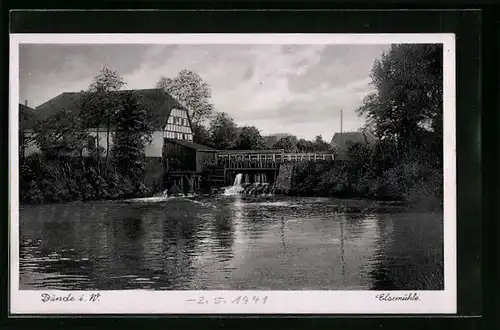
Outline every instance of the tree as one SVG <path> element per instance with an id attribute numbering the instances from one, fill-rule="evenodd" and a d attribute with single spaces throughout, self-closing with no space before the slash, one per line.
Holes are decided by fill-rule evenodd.
<path id="1" fill-rule="evenodd" d="M 232 148 L 240 150 L 260 150 L 267 149 L 264 139 L 261 135 L 258 129 L 254 126 L 246 126 L 241 128 L 235 146 Z"/>
<path id="2" fill-rule="evenodd" d="M 123 92 L 118 99 L 119 105 L 116 122 L 116 130 L 114 134 L 113 155 L 114 163 L 119 173 L 135 182 L 142 180 L 145 172 L 145 158 L 144 153 L 145 149 L 145 145 L 151 141 L 153 129 L 150 123 L 147 109 L 139 98 L 131 92 Z"/>
<path id="3" fill-rule="evenodd" d="M 286 153 L 287 152 L 295 152 L 298 150 L 297 145 L 298 141 L 296 136 L 287 136 L 282 138 L 275 143 L 273 147 L 275 149 L 284 149 Z"/>
<path id="4" fill-rule="evenodd" d="M 179 72 L 177 76 L 172 79 L 162 76 L 156 84 L 157 88 L 162 88 L 189 109 L 192 123 L 196 125 L 202 123 L 212 115 L 214 107 L 210 100 L 211 100 L 212 92 L 210 85 L 205 81 L 196 73 L 192 71 L 184 69 Z"/>
<path id="5" fill-rule="evenodd" d="M 423 150 L 430 148 L 427 152 L 441 160 L 443 118 L 442 113 L 443 89 L 442 45 L 434 44 L 401 44 L 392 46 L 388 53 L 383 54 L 381 59 L 375 61 L 371 74 L 372 82 L 377 91 L 367 96 L 362 105 L 358 110 L 358 114 L 366 116 L 369 125 L 375 128 L 376 135 L 383 140 L 392 141 L 398 153 L 406 158 L 413 158 Z"/>
<path id="6" fill-rule="evenodd" d="M 192 125 L 193 133 L 193 142 L 198 143 L 204 145 L 211 146 L 212 144 L 210 133 L 205 126 L 204 126 L 200 124 L 194 124 Z"/>
<path id="7" fill-rule="evenodd" d="M 315 137 L 314 146 L 314 152 L 327 152 L 332 151 L 332 148 L 330 144 L 324 141 L 321 135 L 319 135 Z"/>
<path id="8" fill-rule="evenodd" d="M 309 141 L 305 139 L 299 139 L 297 143 L 297 148 L 299 152 L 315 152 L 315 144 L 311 141 Z"/>
<path id="9" fill-rule="evenodd" d="M 233 148 L 235 145 L 237 137 L 237 127 L 232 118 L 226 113 L 222 112 L 217 114 L 213 120 L 211 121 L 209 130 L 212 142 L 214 147 L 221 150 L 225 150 Z"/>
<path id="10" fill-rule="evenodd" d="M 126 84 L 116 71 L 115 71 L 104 66 L 95 77 L 85 93 L 80 97 L 81 118 L 87 128 L 95 128 L 106 127 L 106 139 L 107 143 L 106 154 L 106 163 L 109 155 L 110 136 L 111 126 L 116 122 L 119 103 L 120 103 L 117 91 L 121 89 Z M 97 130 L 97 141 L 99 141 L 99 130 Z"/>
<path id="11" fill-rule="evenodd" d="M 83 150 L 86 146 L 86 143 L 89 136 L 87 132 L 82 127 L 81 122 L 74 113 L 63 108 L 62 110 L 44 120 L 37 123 L 34 127 L 34 138 L 42 153 L 50 158 L 63 156 L 76 155 L 82 155 Z"/>

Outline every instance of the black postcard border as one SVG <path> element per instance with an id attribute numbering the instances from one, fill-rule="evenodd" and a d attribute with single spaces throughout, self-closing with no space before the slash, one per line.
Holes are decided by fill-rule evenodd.
<path id="1" fill-rule="evenodd" d="M 347 326 L 356 328 L 360 326 L 380 327 L 384 325 L 398 327 L 412 325 L 419 328 L 427 326 L 442 328 L 445 324 L 469 328 L 478 326 L 481 322 L 479 315 L 492 309 L 483 307 L 483 292 L 491 291 L 484 270 L 483 244 L 488 242 L 484 229 L 496 229 L 490 223 L 498 208 L 495 186 L 499 181 L 485 176 L 494 174 L 496 160 L 495 147 L 485 147 L 486 135 L 500 137 L 494 126 L 498 124 L 494 105 L 497 101 L 490 101 L 488 111 L 483 111 L 482 96 L 495 97 L 497 84 L 486 83 L 497 78 L 497 50 L 491 40 L 498 40 L 496 31 L 491 30 L 493 26 L 484 27 L 483 14 L 480 10 L 456 10 L 364 11 L 315 10 L 303 11 L 207 11 L 105 11 L 10 11 L 10 25 L 2 37 L 3 45 L 8 47 L 8 33 L 89 33 L 318 33 L 456 33 L 457 101 L 457 239 L 457 285 L 458 315 L 462 316 L 461 320 L 447 316 L 406 316 L 412 320 L 398 318 L 343 315 L 335 315 L 331 318 L 324 315 L 295 317 L 285 315 L 259 316 L 259 327 L 265 324 L 288 328 L 291 324 L 303 327 L 328 326 Z M 146 319 L 130 316 L 115 315 L 113 324 L 134 326 L 158 323 L 171 326 L 201 323 L 200 317 L 220 326 L 238 324 L 256 325 L 256 316 L 191 316 L 181 315 L 160 320 L 165 315 L 143 315 Z M 110 316 L 85 315 L 84 318 L 66 317 L 62 319 L 45 318 L 42 322 L 49 326 L 64 325 L 89 325 Z M 0 169 L 8 174 L 8 129 L 3 129 L 2 144 L 5 156 Z M 28 317 L 16 318 L 7 311 L 8 324 L 36 325 L 40 321 Z M 9 224 L 6 220 L 2 224 L 3 242 L 8 243 Z M 8 265 L 8 244 L 4 244 L 2 256 Z M 8 88 L 4 88 L 4 109 L 8 109 Z M 3 72 L 8 71 L 8 56 L 4 55 Z M 2 200 L 7 200 L 8 188 L 1 192 Z M 4 122 L 8 123 L 8 111 L 2 111 Z M 9 86 L 8 75 L 4 74 L 4 86 Z M 487 19 L 494 22 L 497 17 L 489 13 Z M 489 215 L 488 228 L 483 220 L 485 215 Z M 483 199 L 485 190 L 495 191 Z M 9 292 L 8 281 L 4 282 L 5 292 Z M 482 134 L 482 146 L 476 137 Z M 481 159 L 488 159 L 489 165 L 484 164 Z M 493 260 L 493 252 L 489 252 L 489 260 Z M 3 271 L 8 272 L 8 267 L 2 267 Z M 481 71 L 487 64 L 489 69 Z M 490 272 L 496 266 L 490 266 Z"/>

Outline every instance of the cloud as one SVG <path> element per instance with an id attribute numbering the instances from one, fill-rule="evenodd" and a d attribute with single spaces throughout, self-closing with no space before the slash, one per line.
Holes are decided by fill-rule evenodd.
<path id="1" fill-rule="evenodd" d="M 385 45 L 22 45 L 20 49 L 20 100 L 27 99 L 32 106 L 38 105 L 63 92 L 85 89 L 99 69 L 105 65 L 116 70 L 127 82 L 127 88 L 153 88 L 161 76 L 173 77 L 182 69 L 194 70 L 212 86 L 213 102 L 217 110 L 226 112 L 232 116 L 239 125 L 256 125 L 263 133 L 286 132 L 310 139 L 321 133 L 326 137 L 338 131 L 341 108 L 344 113 L 344 125 L 345 130 L 356 129 L 363 124 L 363 119 L 356 116 L 355 110 L 359 107 L 364 96 L 371 92 L 369 73 L 374 61 L 389 46 Z"/>

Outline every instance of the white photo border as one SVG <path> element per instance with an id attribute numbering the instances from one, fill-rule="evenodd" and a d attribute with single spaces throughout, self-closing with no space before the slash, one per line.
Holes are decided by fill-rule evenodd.
<path id="1" fill-rule="evenodd" d="M 456 121 L 455 35 L 450 33 L 441 34 L 10 34 L 9 150 L 9 204 L 10 314 L 450 314 L 457 313 L 456 226 Z M 19 165 L 18 152 L 19 44 L 309 44 L 395 44 L 399 43 L 419 44 L 426 43 L 443 43 L 443 103 L 444 193 L 444 222 L 443 226 L 444 256 L 444 290 L 440 291 L 230 291 L 159 291 L 137 290 L 113 291 L 92 291 L 19 290 Z M 392 297 L 417 293 L 419 300 L 395 301 L 381 301 L 375 297 L 382 293 L 390 293 Z M 74 302 L 42 302 L 42 293 L 74 297 Z M 231 300 L 247 296 L 251 301 L 253 297 L 259 298 L 261 303 L 233 304 Z M 82 296 L 88 297 L 92 294 L 99 294 L 99 300 L 91 303 L 77 301 Z M 204 298 L 209 303 L 198 304 L 200 297 Z M 266 304 L 261 302 L 267 295 Z"/>

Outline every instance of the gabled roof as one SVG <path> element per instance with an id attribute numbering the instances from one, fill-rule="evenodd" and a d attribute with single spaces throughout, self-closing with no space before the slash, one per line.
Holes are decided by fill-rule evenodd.
<path id="1" fill-rule="evenodd" d="M 337 159 L 342 160 L 349 160 L 349 148 L 354 144 L 359 143 L 370 146 L 375 145 L 377 140 L 375 136 L 371 133 L 367 131 L 361 132 L 353 132 L 335 133 L 330 143 L 332 147 L 336 150 L 337 154 Z"/>
<path id="2" fill-rule="evenodd" d="M 162 89 L 156 88 L 154 89 L 125 90 L 108 93 L 111 95 L 116 94 L 123 94 L 129 92 L 139 97 L 147 108 L 156 129 L 160 129 L 164 128 L 166 124 L 172 108 L 187 109 L 169 94 Z M 77 115 L 81 111 L 79 103 L 85 92 L 65 92 L 42 104 L 35 109 L 41 120 L 43 120 L 55 114 L 61 110 L 69 110 Z"/>
<path id="3" fill-rule="evenodd" d="M 372 134 L 368 132 L 345 132 L 343 133 L 335 133 L 331 141 L 331 145 L 335 147 L 339 147 L 346 146 L 352 144 L 358 143 L 367 144 L 371 144 L 376 141 L 376 137 Z"/>
<path id="4" fill-rule="evenodd" d="M 217 151 L 217 150 L 210 147 L 193 142 L 184 140 L 182 140 L 166 139 L 171 143 L 172 143 L 180 145 L 188 148 L 193 149 L 197 151 Z"/>
<path id="5" fill-rule="evenodd" d="M 38 120 L 37 115 L 35 110 L 25 105 L 21 104 L 19 104 L 19 128 L 22 129 L 29 129 L 33 128 L 36 124 Z"/>

